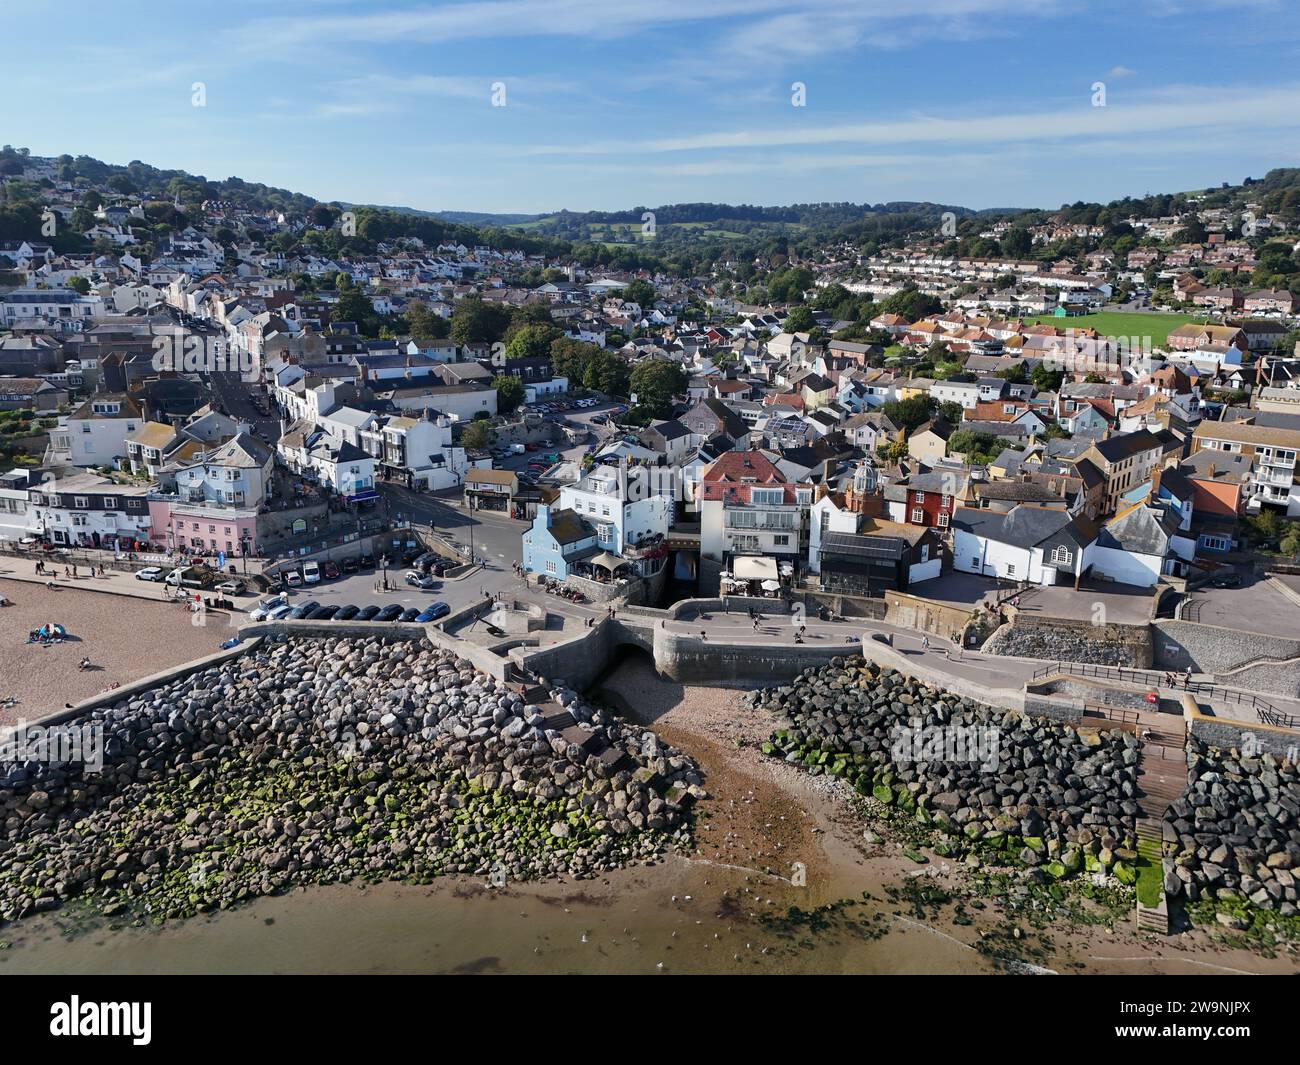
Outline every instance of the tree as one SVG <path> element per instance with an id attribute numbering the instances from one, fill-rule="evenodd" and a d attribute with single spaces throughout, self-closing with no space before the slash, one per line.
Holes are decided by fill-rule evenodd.
<path id="1" fill-rule="evenodd" d="M 532 358 L 541 358 L 549 355 L 552 342 L 561 335 L 555 327 L 550 325 L 535 324 L 525 326 L 516 332 L 506 346 L 506 355 L 509 359 Z"/>
<path id="2" fill-rule="evenodd" d="M 459 345 L 474 343 L 492 343 L 501 340 L 510 322 L 509 312 L 499 305 L 486 303 L 476 296 L 469 296 L 458 301 L 453 311 L 450 328 L 450 338 Z"/>
<path id="3" fill-rule="evenodd" d="M 492 439 L 492 433 L 486 421 L 478 420 L 470 422 L 465 428 L 462 437 L 462 446 L 468 449 L 481 450 L 489 447 Z"/>
<path id="4" fill-rule="evenodd" d="M 655 293 L 653 286 L 647 281 L 642 279 L 635 279 L 623 289 L 621 295 L 624 300 L 638 304 L 644 312 L 653 308 Z"/>
<path id="5" fill-rule="evenodd" d="M 584 371 L 582 382 L 585 387 L 613 396 L 624 397 L 628 395 L 629 374 L 627 364 L 622 357 L 612 352 L 598 349 L 588 362 Z"/>
<path id="6" fill-rule="evenodd" d="M 807 306 L 800 305 L 791 309 L 783 325 L 783 330 L 788 333 L 809 332 L 815 325 L 812 312 Z"/>
<path id="7" fill-rule="evenodd" d="M 437 340 L 447 338 L 450 330 L 449 323 L 441 317 L 431 312 L 423 302 L 417 300 L 410 303 L 407 310 L 406 317 L 409 330 L 413 339 L 422 346 L 426 346 Z"/>
<path id="8" fill-rule="evenodd" d="M 79 294 L 84 295 L 88 293 L 90 288 L 89 282 L 86 278 L 79 276 L 73 276 L 68 279 L 68 287 Z"/>
<path id="9" fill-rule="evenodd" d="M 640 362 L 631 373 L 630 391 L 637 396 L 637 405 L 649 409 L 654 417 L 667 417 L 671 412 L 675 396 L 686 389 L 688 378 L 682 364 L 662 358 L 653 358 Z"/>
<path id="10" fill-rule="evenodd" d="M 497 407 L 499 413 L 506 414 L 512 411 L 522 403 L 525 397 L 525 389 L 523 383 L 516 377 L 506 374 L 500 374 L 493 379 L 492 386 L 497 390 Z"/>
<path id="11" fill-rule="evenodd" d="M 924 396 L 913 396 L 906 399 L 886 402 L 882 408 L 883 413 L 896 425 L 907 432 L 911 432 L 931 418 L 931 407 L 928 398 Z"/>
<path id="12" fill-rule="evenodd" d="M 373 301 L 357 288 L 349 288 L 341 293 L 333 309 L 332 321 L 354 321 L 363 332 L 369 332 L 369 326 L 375 317 Z"/>
<path id="13" fill-rule="evenodd" d="M 1007 231 L 1000 242 L 1001 254 L 1008 258 L 1022 258 L 1028 255 L 1032 247 L 1032 237 L 1028 230 L 1022 227 L 1016 226 Z"/>
<path id="14" fill-rule="evenodd" d="M 550 348 L 553 375 L 567 377 L 571 383 L 582 384 L 587 367 L 594 356 L 603 350 L 596 345 L 575 340 L 568 337 L 560 337 L 552 341 Z"/>

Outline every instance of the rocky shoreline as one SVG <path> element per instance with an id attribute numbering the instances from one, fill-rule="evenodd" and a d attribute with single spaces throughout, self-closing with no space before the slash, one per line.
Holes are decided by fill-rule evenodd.
<path id="1" fill-rule="evenodd" d="M 1124 884 L 1135 884 L 1138 741 L 1124 732 L 1080 732 L 1049 720 L 1026 718 L 982 705 L 853 657 L 806 671 L 790 685 L 753 693 L 752 702 L 774 714 L 778 723 L 763 751 L 812 772 L 844 779 L 856 789 L 925 826 L 937 853 L 978 865 L 983 863 L 1026 866 L 1054 880 L 1085 872 L 1110 874 Z"/>
<path id="2" fill-rule="evenodd" d="M 96 774 L 79 765 L 37 762 L 0 765 L 0 816 L 5 844 L 0 855 L 0 917 L 11 921 L 79 897 L 108 915 L 124 911 L 155 919 L 183 917 L 306 884 L 394 879 L 422 883 L 443 874 L 471 874 L 506 880 L 587 877 L 691 847 L 692 803 L 707 794 L 693 760 L 562 688 L 549 693 L 575 722 L 563 734 L 518 693 L 425 641 L 376 639 L 282 639 L 264 643 L 247 654 L 93 713 L 73 724 L 103 725 L 105 740 L 104 770 Z M 597 742 L 573 743 L 575 727 Z"/>
<path id="3" fill-rule="evenodd" d="M 1189 739 L 1189 790 L 1167 810 L 1164 825 L 1164 849 L 1174 866 L 1165 876 L 1165 893 L 1193 904 L 1212 899 L 1222 907 L 1248 900 L 1251 905 L 1289 917 L 1300 915 L 1296 874 L 1292 871 L 1300 866 L 1300 772 L 1295 765 L 1264 753 L 1252 757 L 1240 752 L 1210 747 L 1193 738 Z M 1245 928 L 1245 917 L 1223 911 L 1219 922 L 1230 928 Z"/>

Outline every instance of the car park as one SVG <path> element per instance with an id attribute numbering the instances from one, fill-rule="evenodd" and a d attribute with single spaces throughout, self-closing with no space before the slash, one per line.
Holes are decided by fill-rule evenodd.
<path id="1" fill-rule="evenodd" d="M 450 614 L 450 607 L 444 602 L 439 601 L 431 604 L 421 611 L 416 619 L 418 622 L 425 623 L 433 621 Z"/>
<path id="2" fill-rule="evenodd" d="M 323 605 L 311 611 L 307 616 L 307 620 L 327 620 L 333 618 L 339 608 L 331 605 Z"/>
<path id="3" fill-rule="evenodd" d="M 143 580 L 153 582 L 161 582 L 164 577 L 164 571 L 159 567 L 147 567 L 136 572 L 134 577 L 138 580 Z"/>
<path id="4" fill-rule="evenodd" d="M 380 611 L 380 607 L 372 604 L 361 608 L 354 616 L 355 620 L 362 621 L 368 621 L 375 617 Z"/>
<path id="5" fill-rule="evenodd" d="M 403 608 L 399 605 L 393 603 L 382 608 L 374 615 L 373 620 L 379 622 L 395 621 L 402 614 Z"/>
<path id="6" fill-rule="evenodd" d="M 319 563 L 313 561 L 309 561 L 303 564 L 302 571 L 303 580 L 307 584 L 313 584 L 318 583 L 321 579 L 321 572 Z"/>
<path id="7" fill-rule="evenodd" d="M 338 608 L 332 620 L 340 621 L 349 620 L 355 617 L 359 611 L 358 607 L 352 604 L 348 604 Z"/>
<path id="8" fill-rule="evenodd" d="M 265 620 L 271 612 L 282 606 L 287 606 L 287 598 L 280 593 L 263 600 L 249 612 L 250 619 L 256 621 Z"/>
<path id="9" fill-rule="evenodd" d="M 308 600 L 293 607 L 286 617 L 292 620 L 299 620 L 303 619 L 314 610 L 321 605 L 318 601 L 312 600 Z"/>
<path id="10" fill-rule="evenodd" d="M 332 580 L 338 579 L 341 575 L 341 571 L 338 565 L 331 561 L 327 561 L 321 564 L 321 574 L 323 579 Z"/>

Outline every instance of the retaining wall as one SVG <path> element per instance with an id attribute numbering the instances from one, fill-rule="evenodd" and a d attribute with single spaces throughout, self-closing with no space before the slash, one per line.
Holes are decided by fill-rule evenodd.
<path id="1" fill-rule="evenodd" d="M 1236 748 L 1240 751 L 1248 735 L 1259 753 L 1268 753 L 1279 758 L 1284 758 L 1294 763 L 1300 760 L 1300 732 L 1256 722 L 1234 720 L 1207 716 L 1197 711 L 1186 709 L 1184 715 L 1189 733 L 1207 744 L 1223 749 Z"/>
<path id="2" fill-rule="evenodd" d="M 1242 631 L 1192 622 L 1161 619 L 1151 624 L 1154 640 L 1154 664 L 1156 668 L 1184 671 L 1190 664 L 1194 671 L 1216 675 L 1220 682 L 1238 687 L 1254 685 L 1240 679 L 1243 673 L 1228 678 L 1221 675 L 1256 660 L 1269 660 L 1271 671 L 1261 671 L 1255 680 L 1273 685 L 1260 689 L 1292 696 L 1300 689 L 1300 662 L 1287 666 L 1286 660 L 1300 657 L 1300 640 Z"/>

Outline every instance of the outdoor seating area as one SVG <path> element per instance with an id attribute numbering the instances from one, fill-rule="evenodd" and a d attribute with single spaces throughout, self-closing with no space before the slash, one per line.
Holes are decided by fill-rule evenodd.
<path id="1" fill-rule="evenodd" d="M 721 578 L 721 589 L 724 594 L 758 597 L 779 598 L 793 576 L 793 565 L 789 563 L 778 563 L 776 559 L 764 556 L 736 556 L 732 561 L 730 573 L 724 573 Z"/>

